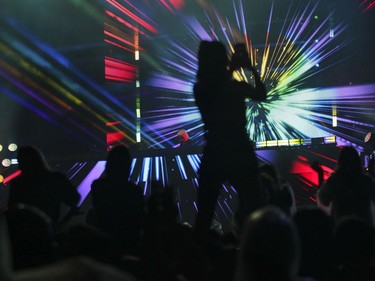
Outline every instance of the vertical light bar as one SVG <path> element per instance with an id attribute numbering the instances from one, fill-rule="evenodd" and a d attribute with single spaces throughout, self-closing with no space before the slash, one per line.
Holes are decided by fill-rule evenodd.
<path id="1" fill-rule="evenodd" d="M 142 180 L 143 182 L 147 182 L 148 181 L 151 165 L 151 159 L 150 157 L 146 157 L 143 159 L 142 172 Z"/>
<path id="2" fill-rule="evenodd" d="M 136 162 L 137 162 L 137 158 L 133 158 L 132 160 L 130 172 L 129 174 L 129 178 L 130 180 L 130 176 L 133 174 Z"/>
<path id="3" fill-rule="evenodd" d="M 331 38 L 335 37 L 334 22 L 333 18 L 331 17 L 329 20 L 330 29 L 329 33 L 329 37 Z"/>
<path id="4" fill-rule="evenodd" d="M 160 159 L 161 174 L 160 174 L 162 178 L 163 187 L 164 187 L 167 185 L 167 181 L 168 179 L 167 178 L 168 176 L 166 172 L 164 171 L 167 170 L 163 167 L 165 167 L 165 159 L 164 157 L 160 157 L 159 161 Z"/>
<path id="5" fill-rule="evenodd" d="M 333 105 L 332 110 L 332 127 L 337 127 L 338 123 L 337 125 L 337 106 L 335 105 Z"/>
<path id="6" fill-rule="evenodd" d="M 196 202 L 194 200 L 193 205 L 194 203 L 194 207 L 196 211 L 197 212 L 198 212 L 198 208 Z"/>
<path id="7" fill-rule="evenodd" d="M 177 163 L 182 179 L 186 180 L 187 179 L 187 175 L 185 170 L 184 165 L 180 156 L 178 154 L 176 157 Z"/>
<path id="8" fill-rule="evenodd" d="M 156 157 L 155 160 L 155 175 L 156 181 L 159 181 L 160 179 L 160 166 L 159 168 L 160 163 L 159 160 L 160 162 L 160 157 Z"/>
<path id="9" fill-rule="evenodd" d="M 177 204 L 180 220 L 182 221 L 182 215 L 181 211 L 180 204 L 178 201 Z"/>
<path id="10" fill-rule="evenodd" d="M 193 169 L 196 174 L 198 174 L 198 172 L 200 164 L 200 160 L 197 154 L 193 154 L 195 155 L 187 155 L 187 157 L 189 161 L 189 162 Z"/>
<path id="11" fill-rule="evenodd" d="M 334 29 L 330 29 L 329 37 L 332 38 L 336 35 L 335 34 Z"/>
<path id="12" fill-rule="evenodd" d="M 146 196 L 147 193 L 148 183 L 149 182 L 145 182 L 143 195 Z"/>
<path id="13" fill-rule="evenodd" d="M 140 70 L 139 63 L 140 59 L 139 38 L 139 31 L 137 28 L 134 33 L 134 57 L 136 64 L 136 75 L 135 79 L 136 95 L 136 142 L 139 143 L 142 141 L 141 136 L 141 112 L 140 91 Z"/>

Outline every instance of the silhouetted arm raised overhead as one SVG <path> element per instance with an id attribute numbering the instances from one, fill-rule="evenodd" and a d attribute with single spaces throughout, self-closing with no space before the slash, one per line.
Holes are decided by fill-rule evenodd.
<path id="1" fill-rule="evenodd" d="M 249 69 L 250 69 L 253 75 L 254 79 L 254 85 L 253 92 L 252 96 L 249 97 L 253 99 L 253 100 L 260 101 L 265 101 L 267 98 L 267 92 L 266 88 L 264 84 L 261 80 L 260 76 L 256 69 L 252 66 L 250 65 Z"/>
<path id="2" fill-rule="evenodd" d="M 232 73 L 237 70 L 241 68 L 247 69 L 251 71 L 254 78 L 254 86 L 251 85 L 245 82 L 242 83 L 243 89 L 241 89 L 245 91 L 244 95 L 255 101 L 265 101 L 267 98 L 267 91 L 265 86 L 261 79 L 259 74 L 253 65 L 252 65 L 245 46 L 244 44 L 238 44 L 234 46 L 235 51 L 231 60 L 229 69 L 230 73 Z"/>

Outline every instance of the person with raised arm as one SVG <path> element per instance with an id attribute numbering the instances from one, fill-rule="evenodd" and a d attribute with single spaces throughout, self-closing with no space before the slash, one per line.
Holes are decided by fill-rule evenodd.
<path id="1" fill-rule="evenodd" d="M 230 62 L 225 46 L 220 41 L 201 41 L 198 53 L 198 64 L 197 81 L 194 87 L 195 100 L 201 114 L 204 125 L 206 143 L 199 171 L 198 212 L 195 224 L 195 233 L 203 239 L 207 235 L 213 217 L 218 195 L 223 183 L 229 182 L 238 190 L 239 202 L 239 217 L 245 218 L 249 213 L 262 205 L 262 192 L 259 180 L 258 162 L 252 144 L 245 128 L 247 124 L 245 99 L 249 98 L 256 102 L 265 101 L 267 97 L 267 91 L 256 69 L 252 66 L 244 44 L 235 45 L 235 51 Z M 233 72 L 242 68 L 250 70 L 254 78 L 254 86 L 244 81 L 237 81 L 233 79 Z"/>

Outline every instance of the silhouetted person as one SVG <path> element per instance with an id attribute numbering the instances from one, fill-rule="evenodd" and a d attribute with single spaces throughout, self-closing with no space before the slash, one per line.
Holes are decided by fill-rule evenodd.
<path id="1" fill-rule="evenodd" d="M 88 221 L 109 234 L 118 241 L 122 243 L 124 251 L 128 253 L 133 253 L 138 249 L 139 238 L 141 234 L 142 221 L 144 213 L 144 197 L 141 188 L 129 181 L 132 158 L 128 149 L 125 145 L 119 145 L 112 148 L 108 155 L 105 169 L 104 176 L 94 181 L 91 187 L 91 192 L 93 208 L 92 217 L 93 221 Z"/>
<path id="2" fill-rule="evenodd" d="M 301 250 L 301 255 L 299 271 L 299 275 L 305 277 L 311 277 L 319 281 L 329 281 L 334 280 L 334 272 L 335 274 L 334 262 L 333 235 L 334 231 L 332 218 L 328 216 L 325 212 L 316 206 L 308 206 L 299 208 L 293 219 L 299 233 Z"/>
<path id="3" fill-rule="evenodd" d="M 172 280 L 179 280 L 177 276 L 183 276 L 189 280 L 206 280 L 209 268 L 206 256 L 202 254 L 200 248 L 197 247 L 192 238 L 191 231 L 179 222 L 178 211 L 174 196 L 173 190 L 169 187 L 163 187 L 159 182 L 153 182 L 151 195 L 147 201 L 147 214 L 145 224 L 144 233 L 142 238 L 141 253 L 142 263 L 144 268 L 145 280 L 153 280 L 157 281 Z"/>
<path id="4" fill-rule="evenodd" d="M 292 188 L 289 183 L 278 175 L 278 172 L 274 166 L 270 164 L 264 164 L 260 166 L 260 170 L 263 188 L 264 186 L 266 193 L 266 203 L 278 207 L 284 211 L 288 214 L 292 216 L 296 211 L 296 206 L 294 193 Z M 265 176 L 271 177 L 272 182 L 267 184 L 270 186 L 265 185 L 267 183 L 264 183 Z M 273 186 L 272 181 L 274 184 Z"/>
<path id="5" fill-rule="evenodd" d="M 355 281 L 359 280 L 364 281 L 371 281 L 375 280 L 375 229 L 372 227 L 365 221 L 357 217 L 349 216 L 348 217 L 342 218 L 337 222 L 334 240 L 334 248 L 335 260 L 337 271 L 337 281 Z"/>
<path id="6" fill-rule="evenodd" d="M 237 190 L 239 195 L 240 213 L 243 217 L 260 206 L 260 188 L 258 176 L 258 162 L 252 145 L 245 128 L 247 121 L 245 99 L 250 98 L 256 101 L 262 101 L 266 99 L 266 90 L 257 72 L 251 65 L 247 55 L 235 52 L 230 65 L 226 49 L 222 43 L 215 41 L 211 42 L 203 41 L 200 45 L 198 56 L 198 63 L 197 82 L 194 87 L 194 92 L 196 103 L 200 111 L 204 124 L 206 144 L 199 172 L 198 209 L 198 214 L 196 220 L 195 230 L 198 236 L 205 236 L 211 224 L 217 199 L 222 183 L 229 181 Z M 253 72 L 255 87 L 245 82 L 235 81 L 232 77 L 233 71 L 242 67 L 247 68 Z"/>
<path id="7" fill-rule="evenodd" d="M 331 214 L 335 221 L 344 216 L 353 215 L 363 219 L 373 226 L 373 216 L 371 206 L 371 202 L 375 202 L 375 188 L 373 180 L 370 176 L 364 174 L 360 158 L 358 152 L 352 147 L 343 147 L 339 153 L 336 171 L 330 176 L 317 193 L 318 204 L 331 209 Z"/>
<path id="8" fill-rule="evenodd" d="M 240 245 L 235 281 L 289 281 L 296 280 L 299 262 L 299 239 L 297 230 L 291 218 L 277 207 L 268 206 L 257 210 L 251 214 L 245 223 Z"/>
<path id="9" fill-rule="evenodd" d="M 9 209 L 15 208 L 19 203 L 36 206 L 49 216 L 55 223 L 59 223 L 61 208 L 61 204 L 65 204 L 72 209 L 75 209 L 80 198 L 80 196 L 75 187 L 65 175 L 59 172 L 53 171 L 48 165 L 41 151 L 32 146 L 26 146 L 20 148 L 18 152 L 18 166 L 21 171 L 21 175 L 12 180 L 10 184 L 10 188 L 8 204 Z"/>

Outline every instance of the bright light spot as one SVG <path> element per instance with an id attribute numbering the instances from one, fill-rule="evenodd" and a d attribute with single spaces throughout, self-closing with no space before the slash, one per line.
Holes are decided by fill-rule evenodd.
<path id="1" fill-rule="evenodd" d="M 293 146 L 294 145 L 301 145 L 302 141 L 301 139 L 290 139 L 289 141 L 289 145 Z"/>
<path id="2" fill-rule="evenodd" d="M 321 65 L 318 63 L 314 65 L 317 67 L 319 67 Z"/>
<path id="3" fill-rule="evenodd" d="M 137 143 L 141 142 L 141 137 L 140 133 L 136 133 L 136 141 Z"/>
<path id="4" fill-rule="evenodd" d="M 5 167 L 9 167 L 11 164 L 11 160 L 9 159 L 5 159 L 2 161 L 2 165 Z"/>
<path id="5" fill-rule="evenodd" d="M 140 57 L 138 49 L 136 52 L 135 50 L 135 59 L 137 62 L 140 58 Z"/>
<path id="6" fill-rule="evenodd" d="M 277 140 L 270 140 L 266 142 L 266 146 L 269 147 L 277 146 Z"/>
<path id="7" fill-rule="evenodd" d="M 332 125 L 333 127 L 337 127 L 337 116 L 333 116 L 332 119 Z"/>
<path id="8" fill-rule="evenodd" d="M 10 143 L 8 147 L 9 151 L 15 152 L 13 151 L 15 151 L 19 148 L 18 147 L 15 143 L 11 143 L 11 145 Z"/>
<path id="9" fill-rule="evenodd" d="M 324 143 L 327 144 L 332 143 L 336 143 L 336 136 L 330 136 L 328 137 L 324 137 Z"/>
<path id="10" fill-rule="evenodd" d="M 140 86 L 140 81 L 138 80 L 136 80 L 136 88 L 139 88 Z"/>
<path id="11" fill-rule="evenodd" d="M 3 149 L 3 147 L 0 143 L 0 153 Z"/>
<path id="12" fill-rule="evenodd" d="M 3 175 L 0 175 L 0 182 L 1 184 L 4 180 L 4 179 Z"/>

